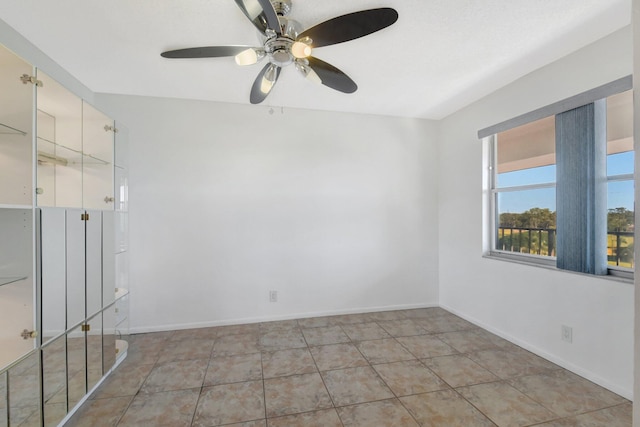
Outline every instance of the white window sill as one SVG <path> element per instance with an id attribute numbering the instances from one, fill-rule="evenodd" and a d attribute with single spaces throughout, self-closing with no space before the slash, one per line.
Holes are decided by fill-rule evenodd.
<path id="1" fill-rule="evenodd" d="M 532 255 L 519 255 L 510 253 L 494 252 L 483 253 L 483 258 L 494 260 L 503 261 L 535 267 L 540 267 L 564 273 L 572 274 L 630 284 L 634 284 L 633 271 L 616 270 L 610 269 L 608 275 L 597 275 L 582 273 L 559 269 L 555 265 L 556 260 L 555 258 Z"/>

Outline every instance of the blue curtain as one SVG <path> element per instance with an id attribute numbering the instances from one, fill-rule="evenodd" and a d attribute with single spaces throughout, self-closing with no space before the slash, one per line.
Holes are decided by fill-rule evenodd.
<path id="1" fill-rule="evenodd" d="M 606 169 L 606 100 L 602 100 L 556 115 L 556 182 L 557 268 L 584 273 L 603 275 L 607 273 L 606 239 L 607 235 L 607 215 L 606 202 L 607 192 Z"/>

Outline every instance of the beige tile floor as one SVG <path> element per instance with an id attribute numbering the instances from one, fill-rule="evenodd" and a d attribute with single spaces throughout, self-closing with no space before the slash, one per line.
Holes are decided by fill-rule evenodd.
<path id="1" fill-rule="evenodd" d="M 421 426 L 472 427 L 477 426 L 630 427 L 632 407 L 629 401 L 463 320 L 439 308 L 424 309 L 337 316 L 135 335 L 131 337 L 128 357 L 70 420 L 67 426 L 189 426 L 198 427 L 229 426 L 244 427 Z"/>

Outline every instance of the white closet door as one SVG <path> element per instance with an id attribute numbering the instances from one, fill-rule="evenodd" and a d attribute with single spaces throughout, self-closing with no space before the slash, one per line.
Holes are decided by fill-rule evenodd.
<path id="1" fill-rule="evenodd" d="M 52 338 L 64 333 L 66 329 L 65 319 L 66 287 L 66 210 L 59 208 L 40 208 L 41 226 L 40 232 L 41 240 L 41 260 L 42 268 L 41 272 L 42 286 L 42 342 L 46 343 Z"/>
<path id="2" fill-rule="evenodd" d="M 85 222 L 83 219 L 84 211 L 80 209 L 68 209 L 66 217 L 66 259 L 67 281 L 66 291 L 67 299 L 67 329 L 79 323 L 85 319 Z"/>
<path id="3" fill-rule="evenodd" d="M 100 211 L 87 211 L 89 218 L 86 222 L 86 287 L 87 305 L 86 309 L 87 316 L 91 316 L 98 312 L 102 307 L 102 216 Z"/>
<path id="4" fill-rule="evenodd" d="M 112 211 L 103 211 L 102 232 L 102 307 L 106 307 L 115 301 L 115 290 L 116 286 L 115 281 L 115 254 L 118 243 L 116 228 L 116 213 Z"/>

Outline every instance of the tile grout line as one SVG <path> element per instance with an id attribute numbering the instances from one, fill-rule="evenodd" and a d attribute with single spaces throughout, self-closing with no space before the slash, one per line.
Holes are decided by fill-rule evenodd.
<path id="1" fill-rule="evenodd" d="M 118 426 L 129 410 L 135 399 L 139 394 L 140 396 L 141 391 L 149 376 L 155 367 L 159 358 L 159 354 L 158 357 L 149 371 L 142 382 L 141 382 L 140 386 L 136 392 L 132 397 L 129 403 L 126 408 L 118 419 L 116 423 L 116 426 Z M 124 363 L 126 360 L 121 361 Z M 96 392 L 98 391 L 97 389 Z"/>
<path id="2" fill-rule="evenodd" d="M 420 426 L 421 424 L 416 418 L 413 414 L 404 404 L 398 395 L 388 383 L 384 379 L 375 368 L 375 365 L 370 363 L 367 359 L 371 368 L 379 378 L 391 392 L 400 405 L 402 406 L 409 415 L 416 423 L 417 426 Z M 405 361 L 400 361 L 396 362 L 383 363 L 386 364 L 407 362 Z M 403 348 L 402 344 L 396 340 L 397 343 Z M 421 363 L 417 357 L 415 360 L 419 363 Z M 408 352 L 413 356 L 415 357 L 414 353 Z M 390 334 L 393 338 L 395 341 L 395 337 Z M 389 398 L 384 400 L 390 400 Z"/>
<path id="3" fill-rule="evenodd" d="M 204 386 L 209 368 L 211 365 L 211 360 L 213 357 L 213 347 L 217 338 L 216 336 L 213 341 L 209 355 L 209 360 L 208 358 L 207 366 L 203 373 L 202 383 L 200 387 L 200 391 L 196 400 L 196 404 L 194 407 L 193 413 L 191 419 L 190 426 L 193 426 L 202 395 L 204 390 L 205 386 Z"/>
<path id="4" fill-rule="evenodd" d="M 498 423 L 492 419 L 489 415 L 484 413 L 483 411 L 470 401 L 457 390 L 457 389 L 453 388 L 452 390 L 461 398 L 470 405 L 474 408 L 483 416 L 491 422 L 496 426 L 498 426 Z"/>
<path id="5" fill-rule="evenodd" d="M 261 375 L 262 379 L 263 399 L 264 411 L 264 415 L 265 425 L 268 425 L 267 410 L 266 386 L 265 382 L 264 367 L 263 356 L 261 351 L 260 353 Z"/>
<path id="6" fill-rule="evenodd" d="M 344 423 L 341 418 L 332 395 L 329 391 L 324 378 L 316 360 L 306 339 L 303 332 L 303 336 L 307 345 L 307 349 L 314 363 L 319 376 L 322 382 L 326 392 L 330 399 L 332 404 L 332 408 L 335 412 L 342 426 L 344 427 Z M 341 330 L 343 329 L 338 325 Z M 330 345 L 332 344 L 327 344 Z"/>

